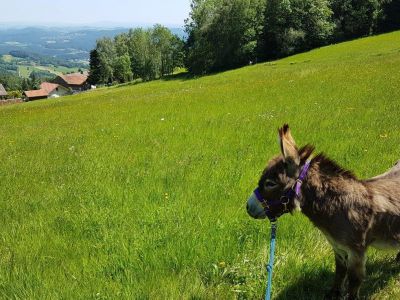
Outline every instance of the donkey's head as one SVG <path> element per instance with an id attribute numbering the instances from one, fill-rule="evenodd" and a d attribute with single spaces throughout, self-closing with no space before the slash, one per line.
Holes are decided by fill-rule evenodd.
<path id="1" fill-rule="evenodd" d="M 258 184 L 257 188 L 248 200 L 247 205 L 248 214 L 252 217 L 258 219 L 264 219 L 267 217 L 273 220 L 285 213 L 293 211 L 301 205 L 296 198 L 296 182 L 300 183 L 299 178 L 304 160 L 308 158 L 313 150 L 312 147 L 305 148 L 301 151 L 299 151 L 292 136 L 288 125 L 286 124 L 279 130 L 279 137 L 281 154 L 273 158 L 268 164 L 263 172 Z"/>

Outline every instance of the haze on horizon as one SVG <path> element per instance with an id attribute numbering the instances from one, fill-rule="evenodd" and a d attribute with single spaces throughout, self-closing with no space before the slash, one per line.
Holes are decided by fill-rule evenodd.
<path id="1" fill-rule="evenodd" d="M 182 26 L 190 11 L 190 0 L 175 0 L 171 1 L 159 0 L 116 0 L 112 1 L 106 0 L 89 1 L 75 0 L 54 3 L 54 1 L 48 0 L 18 0 L 14 1 L 7 1 L 1 5 L 2 15 L 1 24 L 24 25 L 30 24 L 35 25 L 109 25 L 115 25 L 120 26 L 124 25 L 151 24 L 159 23 L 165 25 L 175 25 Z"/>

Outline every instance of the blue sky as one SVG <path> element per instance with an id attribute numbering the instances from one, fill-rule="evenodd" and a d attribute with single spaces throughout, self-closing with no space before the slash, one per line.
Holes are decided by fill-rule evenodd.
<path id="1" fill-rule="evenodd" d="M 166 25 L 183 25 L 184 19 L 188 17 L 190 6 L 190 0 L 83 0 L 70 0 L 66 1 L 42 0 L 12 0 L 10 1 L 2 1 L 1 6 L 1 23 L 8 23 L 39 24 L 74 24 L 78 25 L 87 24 L 98 24 L 102 23 L 131 25 L 140 24 L 149 24 L 160 23 Z"/>

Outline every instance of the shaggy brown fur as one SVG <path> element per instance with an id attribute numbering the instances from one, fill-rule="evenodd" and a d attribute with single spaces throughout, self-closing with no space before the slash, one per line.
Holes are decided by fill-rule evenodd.
<path id="1" fill-rule="evenodd" d="M 342 168 L 323 154 L 319 154 L 313 158 L 306 178 L 301 189 L 301 195 L 289 205 L 292 211 L 298 208 L 310 219 L 312 223 L 322 231 L 333 248 L 335 254 L 336 272 L 333 286 L 326 298 L 331 299 L 337 299 L 347 294 L 348 299 L 357 299 L 359 295 L 359 289 L 365 274 L 365 254 L 368 246 L 383 247 L 400 247 L 400 162 L 385 174 L 366 180 L 360 180 L 351 172 Z M 272 159 L 262 175 L 259 184 L 261 192 L 266 199 L 276 198 L 283 193 L 285 189 L 293 185 L 303 164 L 312 154 L 314 148 L 308 145 L 298 150 L 287 125 L 279 129 L 282 155 Z M 274 187 L 267 187 L 265 183 L 268 179 L 278 184 Z"/>

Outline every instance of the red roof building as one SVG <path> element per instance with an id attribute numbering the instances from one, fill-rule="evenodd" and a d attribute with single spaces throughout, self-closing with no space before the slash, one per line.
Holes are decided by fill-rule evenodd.
<path id="1" fill-rule="evenodd" d="M 67 88 L 71 88 L 73 92 L 78 92 L 86 90 L 90 87 L 89 86 L 87 82 L 88 76 L 84 74 L 78 73 L 72 73 L 74 74 L 70 74 L 62 75 L 58 76 L 53 82 L 61 85 Z"/>
<path id="2" fill-rule="evenodd" d="M 40 90 L 35 90 L 25 91 L 24 93 L 28 99 L 30 101 L 49 98 L 58 98 L 58 97 L 70 94 L 70 91 L 66 88 L 58 84 L 47 82 L 43 82 L 40 86 Z"/>

